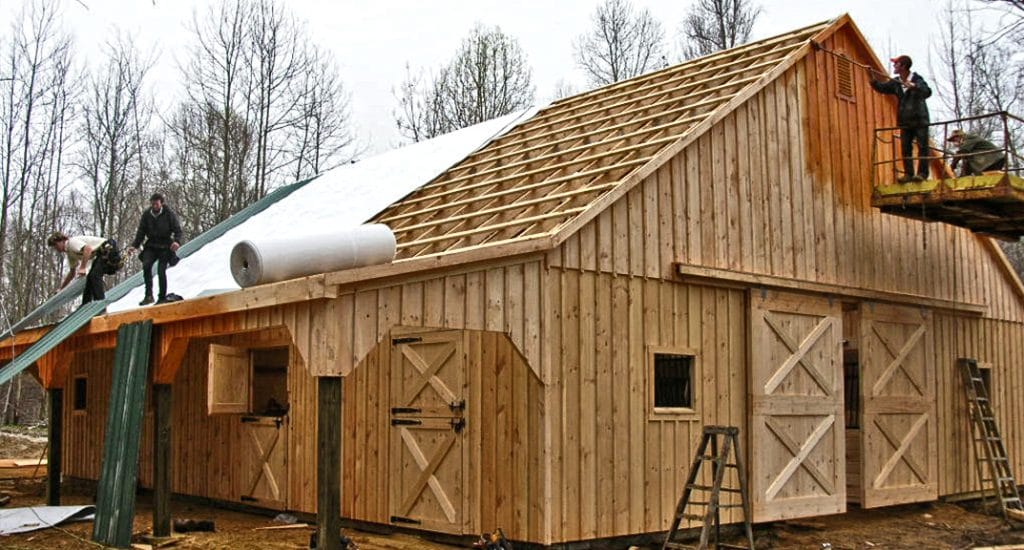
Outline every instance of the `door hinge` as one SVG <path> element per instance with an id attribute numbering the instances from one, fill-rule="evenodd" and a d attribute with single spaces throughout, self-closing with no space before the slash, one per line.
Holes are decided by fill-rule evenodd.
<path id="1" fill-rule="evenodd" d="M 465 398 L 456 402 L 449 403 L 449 408 L 454 412 L 464 411 L 466 404 Z"/>
<path id="2" fill-rule="evenodd" d="M 419 408 L 409 407 L 392 407 L 391 410 L 391 414 L 413 414 L 420 413 L 423 411 Z"/>
<path id="3" fill-rule="evenodd" d="M 240 500 L 246 502 L 258 502 L 258 499 L 248 496 L 242 496 L 241 495 Z"/>
<path id="4" fill-rule="evenodd" d="M 466 426 L 466 422 L 464 418 L 453 418 L 450 422 L 452 428 L 455 433 L 461 433 Z"/>
<path id="5" fill-rule="evenodd" d="M 423 421 L 412 419 L 393 418 L 391 421 L 391 425 L 395 426 L 396 425 L 421 425 Z"/>
<path id="6" fill-rule="evenodd" d="M 402 337 L 400 338 L 396 338 L 392 339 L 392 346 L 401 344 L 414 343 L 422 342 L 422 337 Z"/>
<path id="7" fill-rule="evenodd" d="M 393 523 L 421 524 L 421 521 L 410 518 L 398 516 L 391 516 L 389 520 Z"/>

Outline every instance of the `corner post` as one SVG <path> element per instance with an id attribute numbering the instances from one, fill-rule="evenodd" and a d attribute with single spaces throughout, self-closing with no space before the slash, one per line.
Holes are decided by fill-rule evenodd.
<path id="1" fill-rule="evenodd" d="M 340 481 L 341 451 L 341 421 L 342 377 L 318 377 L 317 462 L 317 530 L 318 550 L 341 550 Z"/>
<path id="2" fill-rule="evenodd" d="M 59 388 L 48 389 L 49 405 L 48 433 L 47 482 L 46 488 L 47 502 L 49 506 L 60 506 L 60 486 L 62 471 L 61 467 L 62 457 L 62 431 L 63 409 L 63 390 Z"/>
<path id="3" fill-rule="evenodd" d="M 171 384 L 154 384 L 152 393 L 154 414 L 153 419 L 154 424 L 153 453 L 153 520 L 152 533 L 154 537 L 169 537 L 171 533 L 170 494 L 171 464 Z"/>

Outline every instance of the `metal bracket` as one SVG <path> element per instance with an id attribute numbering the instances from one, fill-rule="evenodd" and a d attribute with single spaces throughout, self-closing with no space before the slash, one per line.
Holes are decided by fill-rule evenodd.
<path id="1" fill-rule="evenodd" d="M 422 523 L 421 521 L 410 518 L 398 516 L 391 516 L 389 520 L 393 523 L 401 523 L 414 524 L 418 525 Z"/>
<path id="2" fill-rule="evenodd" d="M 391 421 L 391 425 L 395 426 L 396 425 L 422 425 L 422 421 L 418 420 L 412 419 L 393 418 Z"/>
<path id="3" fill-rule="evenodd" d="M 392 407 L 391 410 L 391 414 L 413 414 L 420 413 L 423 411 L 419 408 L 407 407 Z"/>
<path id="4" fill-rule="evenodd" d="M 465 410 L 466 404 L 465 398 L 449 404 L 449 408 L 454 412 L 460 412 Z"/>
<path id="5" fill-rule="evenodd" d="M 454 432 L 458 434 L 462 432 L 466 425 L 466 422 L 464 418 L 458 418 L 456 419 L 452 418 L 450 423 Z"/>

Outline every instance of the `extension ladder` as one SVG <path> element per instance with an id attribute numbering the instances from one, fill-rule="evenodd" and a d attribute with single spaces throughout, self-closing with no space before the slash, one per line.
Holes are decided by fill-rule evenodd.
<path id="1" fill-rule="evenodd" d="M 745 470 L 742 466 L 737 427 L 704 426 L 702 440 L 697 450 L 681 496 L 676 508 L 673 522 L 661 550 L 678 549 L 705 550 L 709 548 L 709 539 L 713 523 L 715 536 L 714 541 L 715 548 L 736 548 L 753 550 L 754 546 Z M 733 546 L 720 543 L 720 518 L 719 513 L 721 508 L 742 508 L 746 538 L 748 546 Z M 674 539 L 684 518 L 702 522 L 699 544 L 695 546 L 685 544 Z M 709 486 L 697 483 L 701 468 L 706 462 L 711 464 L 713 483 Z M 736 469 L 739 487 L 722 487 L 726 469 Z M 720 492 L 740 494 L 740 504 L 720 504 Z M 690 501 L 694 492 L 708 493 L 707 501 Z M 704 514 L 687 513 L 687 506 L 704 506 Z M 733 455 L 735 460 L 729 461 Z"/>
<path id="2" fill-rule="evenodd" d="M 1024 511 L 1009 459 L 992 410 L 989 392 L 977 362 L 973 359 L 960 358 L 958 362 L 961 369 L 972 425 L 972 437 L 978 475 L 982 486 L 982 494 L 986 501 L 989 490 L 994 495 L 1004 519 L 1008 519 L 1008 509 Z M 988 464 L 987 477 L 982 465 Z"/>

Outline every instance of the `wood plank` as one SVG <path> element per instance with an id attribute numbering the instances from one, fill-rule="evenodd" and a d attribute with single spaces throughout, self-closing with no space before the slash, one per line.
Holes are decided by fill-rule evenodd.
<path id="1" fill-rule="evenodd" d="M 317 446 L 317 523 L 318 547 L 327 550 L 341 550 L 342 546 L 339 536 L 341 532 L 341 514 L 340 503 L 341 493 L 339 465 L 341 460 L 342 377 L 319 377 L 318 381 Z"/>
<path id="2" fill-rule="evenodd" d="M 795 280 L 790 278 L 739 272 L 677 263 L 678 274 L 685 280 L 718 286 L 736 286 L 741 287 L 750 286 L 794 290 L 824 294 L 832 294 L 873 300 L 881 302 L 916 304 L 929 307 L 978 315 L 983 314 L 987 308 L 982 304 L 962 302 L 955 302 L 920 296 L 846 286 Z"/>

